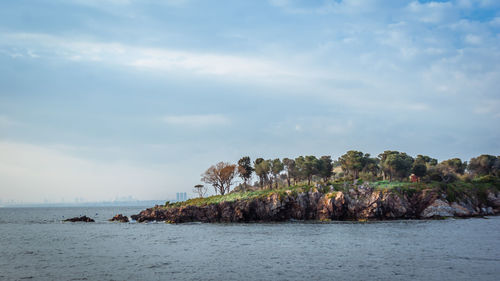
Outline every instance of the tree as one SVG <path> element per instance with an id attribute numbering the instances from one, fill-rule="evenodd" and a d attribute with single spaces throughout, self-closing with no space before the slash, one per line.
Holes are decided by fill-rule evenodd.
<path id="1" fill-rule="evenodd" d="M 365 154 L 364 159 L 365 157 L 365 162 L 362 171 L 366 173 L 370 173 L 375 177 L 376 177 L 380 169 L 379 168 L 379 160 L 376 158 L 372 158 L 371 159 L 370 154 Z"/>
<path id="2" fill-rule="evenodd" d="M 200 198 L 203 198 L 205 195 L 207 191 L 207 187 L 203 186 L 205 185 L 198 184 L 194 186 L 193 191 L 194 193 L 198 194 L 199 199 Z"/>
<path id="3" fill-rule="evenodd" d="M 438 163 L 437 159 L 432 158 L 428 156 L 421 155 L 417 155 L 416 159 L 415 157 L 415 162 L 420 163 L 418 164 L 423 164 L 427 166 L 427 168 L 430 166 L 436 166 Z"/>
<path id="4" fill-rule="evenodd" d="M 270 164 L 268 160 L 264 160 L 263 158 L 257 158 L 254 162 L 254 167 L 256 175 L 259 177 L 260 183 L 260 185 L 261 189 L 264 185 L 264 183 L 268 181 L 268 176 L 270 169 Z"/>
<path id="5" fill-rule="evenodd" d="M 264 184 L 270 189 L 272 189 L 273 182 L 274 178 L 273 174 L 272 165 L 273 160 L 269 159 L 267 159 L 264 164 L 263 164 L 267 171 L 266 179 L 267 179 L 266 183 Z"/>
<path id="6" fill-rule="evenodd" d="M 275 188 L 278 188 L 278 175 L 284 170 L 284 166 L 282 162 L 281 162 L 279 158 L 273 159 L 275 160 L 270 161 L 271 165 L 271 172 L 273 175 L 275 184 Z"/>
<path id="7" fill-rule="evenodd" d="M 290 187 L 292 178 L 296 179 L 297 173 L 295 161 L 293 159 L 285 158 L 283 160 L 284 168 L 286 171 L 286 179 L 289 187 Z"/>
<path id="8" fill-rule="evenodd" d="M 384 153 L 379 154 L 380 163 L 384 178 L 384 181 L 388 177 L 392 182 L 393 177 L 398 177 L 396 178 L 403 179 L 408 177 L 412 167 L 414 161 L 412 157 L 404 153 L 396 151 L 384 151 Z"/>
<path id="9" fill-rule="evenodd" d="M 362 171 L 365 166 L 367 158 L 369 158 L 369 154 L 366 155 L 359 151 L 350 150 L 339 158 L 339 161 L 341 165 L 343 171 L 347 173 L 348 175 L 352 175 L 355 180 L 359 177 L 359 172 Z"/>
<path id="10" fill-rule="evenodd" d="M 319 174 L 322 179 L 323 179 L 324 183 L 327 183 L 333 173 L 333 166 L 331 156 L 321 156 L 319 160 Z"/>
<path id="11" fill-rule="evenodd" d="M 233 180 L 237 174 L 236 169 L 236 165 L 224 162 L 220 162 L 208 168 L 202 176 L 201 180 L 206 183 L 210 184 L 214 187 L 216 195 L 219 192 L 222 196 L 229 191 Z"/>
<path id="12" fill-rule="evenodd" d="M 296 173 L 295 174 L 296 178 L 296 182 L 304 180 L 306 177 L 304 173 L 304 168 L 303 168 L 305 160 L 306 159 L 302 156 L 298 156 L 300 157 L 295 158 Z"/>
<path id="13" fill-rule="evenodd" d="M 251 177 L 254 170 L 251 165 L 251 162 L 250 157 L 246 156 L 241 158 L 238 162 L 238 168 L 237 166 L 239 176 L 243 179 L 245 190 L 247 186 L 248 181 Z"/>
<path id="14" fill-rule="evenodd" d="M 378 155 L 381 171 L 382 171 L 383 179 L 385 180 L 390 177 L 389 176 L 390 171 L 388 166 L 386 162 L 389 155 L 393 153 L 395 153 L 395 151 L 391 151 L 387 150 Z"/>
<path id="15" fill-rule="evenodd" d="M 435 166 L 437 162 L 437 160 L 429 157 L 430 156 L 417 155 L 412 166 L 411 172 L 416 176 L 419 181 L 421 177 L 422 177 L 426 175 L 428 168 L 428 167 Z"/>
<path id="16" fill-rule="evenodd" d="M 493 166 L 492 167 L 492 172 L 495 176 L 500 177 L 500 156 L 497 156 L 497 158 Z"/>
<path id="17" fill-rule="evenodd" d="M 483 154 L 475 158 L 470 159 L 468 169 L 472 175 L 477 176 L 490 175 L 494 175 L 499 173 L 500 167 L 500 156 L 496 157 L 492 155 Z"/>
<path id="18" fill-rule="evenodd" d="M 420 180 L 420 178 L 426 175 L 427 171 L 427 167 L 424 163 L 415 161 L 412 166 L 412 170 L 411 170 L 414 175 Z"/>
<path id="19" fill-rule="evenodd" d="M 467 162 L 462 162 L 461 159 L 457 158 L 454 158 L 446 160 L 438 164 L 443 172 L 449 174 L 451 173 L 463 175 L 467 166 Z"/>
<path id="20" fill-rule="evenodd" d="M 301 156 L 297 158 L 294 160 L 299 171 L 299 174 L 308 181 L 308 185 L 310 185 L 312 180 L 313 175 L 317 175 L 319 168 L 319 163 L 318 159 L 314 156 Z"/>

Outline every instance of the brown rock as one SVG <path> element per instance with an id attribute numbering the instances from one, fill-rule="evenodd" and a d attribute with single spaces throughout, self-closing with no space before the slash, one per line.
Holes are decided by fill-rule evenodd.
<path id="1" fill-rule="evenodd" d="M 450 205 L 453 210 L 455 216 L 462 217 L 467 217 L 472 215 L 472 212 L 463 206 L 456 202 L 454 202 Z"/>
<path id="2" fill-rule="evenodd" d="M 122 214 L 118 214 L 116 215 L 111 219 L 108 221 L 114 221 L 121 222 L 125 223 L 130 221 L 129 220 L 127 216 L 123 216 Z"/>
<path id="3" fill-rule="evenodd" d="M 80 217 L 75 217 L 64 220 L 66 222 L 95 222 L 95 220 L 86 216 L 82 216 Z"/>

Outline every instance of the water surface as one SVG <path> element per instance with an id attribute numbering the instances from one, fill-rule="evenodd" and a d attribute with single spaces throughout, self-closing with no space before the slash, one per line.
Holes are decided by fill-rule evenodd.
<path id="1" fill-rule="evenodd" d="M 430 221 L 398 221 L 367 223 L 303 223 L 235 224 L 185 224 L 173 225 L 161 223 L 140 224 L 136 223 L 112 223 L 105 221 L 118 213 L 129 215 L 137 213 L 143 208 L 120 207 L 94 208 L 0 208 L 0 280 L 222 280 L 445 280 L 497 280 L 500 275 L 500 217 Z M 61 219 L 85 214 L 96 219 L 96 223 L 62 223 Z"/>

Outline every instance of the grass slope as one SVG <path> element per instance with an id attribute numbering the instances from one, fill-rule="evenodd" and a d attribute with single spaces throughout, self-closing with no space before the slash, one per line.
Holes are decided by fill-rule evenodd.
<path id="1" fill-rule="evenodd" d="M 361 181 L 356 184 L 345 182 L 336 182 L 316 187 L 303 184 L 289 187 L 284 187 L 277 189 L 266 189 L 242 192 L 233 192 L 223 195 L 218 195 L 202 198 L 195 198 L 180 202 L 172 203 L 168 202 L 163 206 L 157 206 L 160 208 L 172 208 L 186 206 L 203 206 L 225 202 L 233 202 L 239 200 L 248 200 L 256 198 L 266 198 L 273 194 L 278 194 L 281 198 L 287 194 L 296 195 L 303 192 L 316 191 L 326 194 L 330 198 L 334 197 L 338 191 L 347 192 L 351 189 L 357 189 L 360 185 L 387 192 L 395 192 L 400 195 L 404 194 L 411 195 L 416 192 L 428 189 L 435 190 L 446 195 L 446 199 L 451 202 L 455 201 L 466 196 L 476 195 L 481 202 L 485 202 L 488 190 L 500 191 L 500 181 L 497 179 L 480 180 L 471 181 L 471 182 L 458 181 L 446 184 L 441 182 L 419 183 L 388 181 L 367 182 L 363 183 Z"/>

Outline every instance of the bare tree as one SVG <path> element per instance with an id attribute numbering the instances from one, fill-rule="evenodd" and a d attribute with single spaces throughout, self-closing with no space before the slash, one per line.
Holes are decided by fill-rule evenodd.
<path id="1" fill-rule="evenodd" d="M 229 191 L 232 184 L 233 179 L 235 178 L 237 174 L 236 165 L 224 162 L 220 162 L 208 168 L 202 176 L 201 180 L 204 182 L 213 186 L 216 194 L 219 193 L 223 195 Z"/>
<path id="2" fill-rule="evenodd" d="M 203 186 L 205 185 L 198 184 L 194 186 L 193 191 L 194 193 L 198 194 L 199 198 L 203 198 L 206 194 L 207 190 L 207 187 Z"/>

